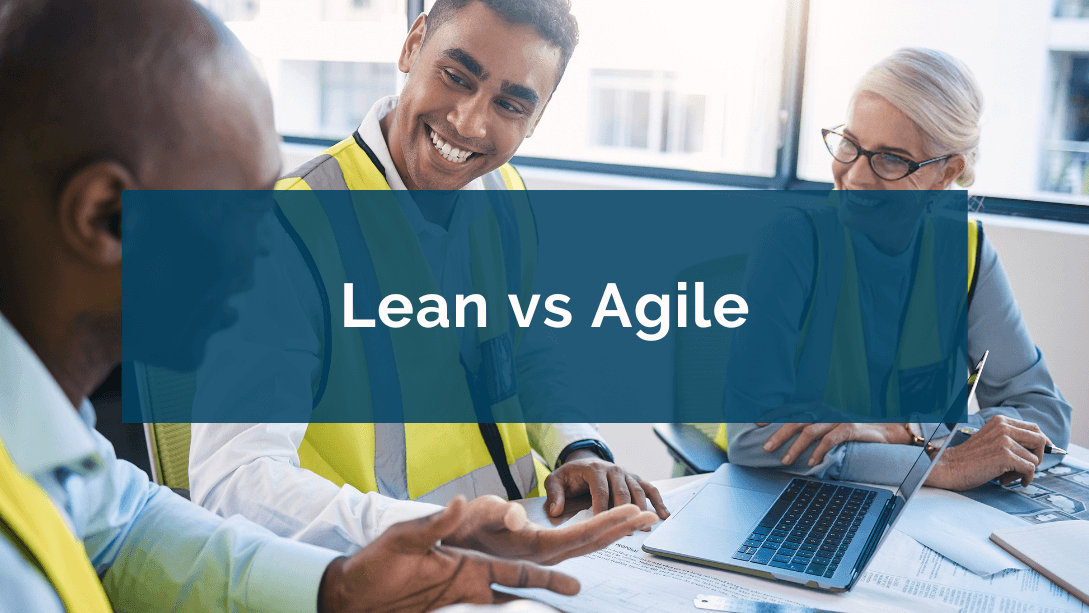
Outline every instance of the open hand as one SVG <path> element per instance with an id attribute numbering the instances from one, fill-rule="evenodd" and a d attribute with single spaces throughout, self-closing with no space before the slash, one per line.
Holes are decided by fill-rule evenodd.
<path id="1" fill-rule="evenodd" d="M 339 558 L 331 563 L 323 576 L 319 593 L 319 611 L 323 613 L 357 613 L 384 612 L 407 613 L 425 612 L 458 602 L 493 604 L 492 584 L 525 588 L 543 588 L 565 595 L 575 595 L 580 589 L 578 581 L 568 575 L 541 567 L 530 562 L 497 559 L 486 554 L 438 543 L 453 534 L 466 518 L 466 502 L 459 496 L 443 511 L 421 519 L 399 523 L 389 528 L 372 543 L 348 558 Z"/>
<path id="2" fill-rule="evenodd" d="M 566 498 L 591 493 L 592 508 L 595 515 L 612 507 L 633 504 L 645 511 L 648 499 L 661 519 L 669 517 L 669 513 L 657 488 L 638 477 L 588 451 L 578 450 L 569 455 L 564 463 L 545 479 L 546 503 L 547 513 L 555 518 L 563 513 Z"/>
<path id="3" fill-rule="evenodd" d="M 659 519 L 654 513 L 641 511 L 634 505 L 624 505 L 596 515 L 591 519 L 569 527 L 544 529 L 529 521 L 522 505 L 508 502 L 496 496 L 483 496 L 468 502 L 461 524 L 443 542 L 447 545 L 473 549 L 499 557 L 526 560 L 546 565 L 552 565 L 569 558 L 592 552 L 607 546 L 621 537 L 652 526 Z"/>

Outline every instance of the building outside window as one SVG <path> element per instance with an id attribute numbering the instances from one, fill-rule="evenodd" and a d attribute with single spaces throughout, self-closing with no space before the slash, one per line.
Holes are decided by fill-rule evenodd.
<path id="1" fill-rule="evenodd" d="M 677 90 L 676 74 L 669 72 L 606 70 L 593 70 L 591 74 L 591 146 L 624 147 L 666 153 L 697 153 L 702 152 L 706 96 L 701 94 L 688 94 Z"/>
<path id="2" fill-rule="evenodd" d="M 582 39 L 532 138 L 525 140 L 518 155 L 526 157 L 767 177 L 775 176 L 794 91 L 783 91 L 784 69 L 797 40 L 786 35 L 788 22 L 801 3 L 790 0 L 755 2 L 691 0 L 665 5 L 656 0 L 628 0 L 622 5 L 594 0 L 572 0 Z M 1089 0 L 809 0 L 797 178 L 812 181 L 831 181 L 830 163 L 819 130 L 842 122 L 853 85 L 870 65 L 902 46 L 926 46 L 949 52 L 970 66 L 982 86 L 986 100 L 981 151 L 973 193 L 987 196 L 1084 202 L 1089 194 L 1089 110 Z M 407 0 L 202 0 L 226 21 L 256 58 L 273 91 L 277 127 L 283 135 L 338 139 L 346 136 L 378 96 L 396 93 L 402 80 L 395 66 L 406 32 Z"/>

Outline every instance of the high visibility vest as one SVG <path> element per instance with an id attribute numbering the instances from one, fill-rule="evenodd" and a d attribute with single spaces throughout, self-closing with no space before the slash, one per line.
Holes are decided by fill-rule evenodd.
<path id="1" fill-rule="evenodd" d="M 0 538 L 7 538 L 30 564 L 35 566 L 52 585 L 68 613 L 110 613 L 112 608 L 97 575 L 88 558 L 83 544 L 71 531 L 48 496 L 35 481 L 20 472 L 11 459 L 2 441 L 0 441 Z"/>
<path id="2" fill-rule="evenodd" d="M 507 317 L 508 287 L 528 305 L 537 253 L 536 227 L 522 181 L 509 164 L 483 177 L 491 208 L 469 226 L 473 292 L 483 295 L 489 308 L 487 326 L 477 330 L 478 349 L 472 365 L 462 360 L 456 333 L 450 328 L 423 329 L 414 322 L 397 329 L 379 323 L 369 328 L 344 327 L 343 283 L 353 283 L 356 316 L 377 319 L 377 305 L 384 296 L 398 293 L 411 299 L 441 292 L 409 221 L 385 179 L 384 168 L 357 133 L 277 182 L 277 190 L 339 190 L 308 198 L 297 194 L 279 198 L 276 214 L 308 264 L 322 299 L 325 322 L 321 376 L 314 388 L 313 416 L 298 451 L 301 465 L 335 483 L 394 497 L 444 504 L 460 493 L 472 497 L 489 493 L 512 499 L 541 495 L 548 468 L 534 461 L 517 392 L 515 357 L 524 330 Z M 412 417 L 434 415 L 436 402 L 451 418 L 448 423 L 421 423 Z M 370 423 L 330 423 L 347 408 Z"/>
<path id="3" fill-rule="evenodd" d="M 966 243 L 950 233 L 965 231 L 960 222 L 927 215 L 914 255 L 914 274 L 894 362 L 883 384 L 886 416 L 907 419 L 910 414 L 946 413 L 957 378 L 956 365 L 957 340 L 966 328 L 967 310 L 978 274 L 982 227 L 979 221 L 969 222 L 967 236 L 967 286 L 960 286 L 956 275 L 941 272 L 965 254 L 957 251 Z M 859 294 L 858 274 L 851 234 L 839 221 L 836 208 L 806 209 L 815 231 L 818 258 L 815 279 L 799 342 L 795 350 L 796 391 L 790 402 L 822 401 L 827 405 L 860 415 L 872 416 L 870 381 Z M 713 441 L 726 450 L 726 427 L 723 423 Z"/>

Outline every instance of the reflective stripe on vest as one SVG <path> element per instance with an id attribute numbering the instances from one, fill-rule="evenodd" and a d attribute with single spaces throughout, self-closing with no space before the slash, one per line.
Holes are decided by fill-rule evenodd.
<path id="1" fill-rule="evenodd" d="M 906 418 L 900 408 L 908 404 L 910 413 L 945 412 L 956 378 L 956 339 L 966 328 L 967 300 L 976 278 L 981 229 L 977 222 L 968 223 L 967 243 L 968 247 L 967 285 L 950 286 L 956 275 L 941 274 L 941 264 L 963 256 L 950 250 L 964 248 L 965 240 L 950 233 L 964 231 L 961 222 L 927 215 L 916 249 L 911 287 L 900 331 L 900 338 L 891 371 L 884 383 L 885 416 Z M 796 355 L 797 383 L 793 403 L 820 400 L 833 407 L 863 415 L 873 415 L 867 355 L 863 330 L 857 267 L 850 232 L 839 222 L 835 208 L 806 211 L 816 230 L 818 265 L 814 295 Z"/>
<path id="2" fill-rule="evenodd" d="M 380 297 L 396 293 L 412 298 L 441 292 L 397 197 L 359 139 L 354 134 L 277 183 L 278 190 L 341 190 L 309 198 L 296 192 L 290 199 L 280 199 L 278 217 L 306 260 L 322 295 L 325 324 L 321 375 L 314 389 L 314 417 L 299 448 L 301 465 L 337 483 L 398 498 L 444 503 L 456 495 L 507 494 L 476 422 L 497 422 L 514 487 L 525 497 L 542 494 L 519 403 L 513 359 L 523 332 L 510 317 L 488 317 L 488 326 L 477 330 L 479 349 L 472 364 L 463 365 L 455 331 L 446 328 L 423 329 L 413 324 L 400 328 L 344 328 L 341 289 L 346 281 L 354 284 L 356 317 L 376 319 Z M 484 176 L 491 208 L 470 226 L 470 257 L 474 289 L 494 311 L 505 312 L 507 287 L 515 287 L 527 304 L 536 262 L 536 229 L 520 177 L 509 165 Z M 349 405 L 362 423 L 320 423 L 322 412 L 341 416 Z M 442 399 L 449 423 L 414 423 L 434 413 L 434 399 Z"/>
<path id="3" fill-rule="evenodd" d="M 68 613 L 110 613 L 112 609 L 100 582 L 87 556 L 83 543 L 74 536 L 48 496 L 34 480 L 22 474 L 12 461 L 5 446 L 0 440 L 0 538 L 12 539 L 12 545 L 23 554 L 29 563 L 38 568 L 52 585 Z"/>

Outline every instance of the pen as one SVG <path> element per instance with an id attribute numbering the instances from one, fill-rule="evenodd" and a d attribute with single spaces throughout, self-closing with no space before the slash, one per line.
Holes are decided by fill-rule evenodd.
<path id="1" fill-rule="evenodd" d="M 1067 455 L 1068 452 L 1049 443 L 1045 444 L 1044 451 L 1045 454 L 1061 455 Z M 978 428 L 965 427 L 957 429 L 961 433 L 970 436 L 978 432 Z"/>

